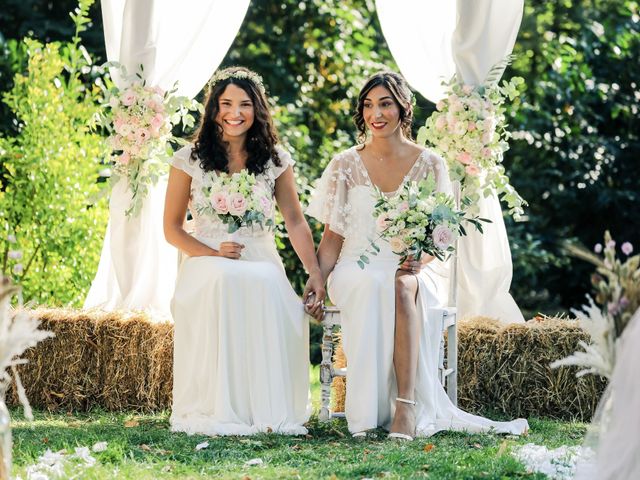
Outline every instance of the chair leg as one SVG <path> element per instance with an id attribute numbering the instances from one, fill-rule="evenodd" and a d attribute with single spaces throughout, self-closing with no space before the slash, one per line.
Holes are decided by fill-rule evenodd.
<path id="1" fill-rule="evenodd" d="M 334 346 L 333 335 L 333 325 L 323 322 L 322 353 L 322 359 L 320 367 L 321 399 L 321 406 L 319 414 L 320 421 L 328 421 L 331 417 L 330 403 L 331 399 L 331 390 L 333 377 L 332 372 L 333 367 L 332 363 Z"/>
<path id="2" fill-rule="evenodd" d="M 447 340 L 448 344 L 447 353 L 447 368 L 452 370 L 450 374 L 447 378 L 447 393 L 452 403 L 457 407 L 457 352 L 458 348 L 457 341 L 457 322 L 455 322 L 447 328 Z"/>

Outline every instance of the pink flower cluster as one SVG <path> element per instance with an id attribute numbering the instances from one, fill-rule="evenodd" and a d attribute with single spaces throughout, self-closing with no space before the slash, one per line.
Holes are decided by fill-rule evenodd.
<path id="1" fill-rule="evenodd" d="M 117 163 L 124 166 L 128 165 L 134 158 L 146 159 L 157 151 L 164 149 L 168 137 L 171 133 L 171 125 L 165 103 L 165 92 L 158 87 L 152 87 L 146 86 L 141 83 L 134 83 L 125 90 L 120 91 L 109 99 L 109 103 L 113 120 L 111 142 L 113 150 L 122 152 L 116 159 Z"/>
<path id="2" fill-rule="evenodd" d="M 210 173 L 208 184 L 203 188 L 206 194 L 203 200 L 195 205 L 196 211 L 202 215 L 214 215 L 219 217 L 223 222 L 234 226 L 233 231 L 244 226 L 258 225 L 262 227 L 273 225 L 274 206 L 271 195 L 266 186 L 258 182 L 255 176 L 245 170 L 231 175 Z"/>
<path id="3" fill-rule="evenodd" d="M 474 211 L 481 197 L 492 188 L 508 205 L 511 213 L 516 218 L 523 214 L 523 207 L 526 203 L 510 184 L 502 166 L 503 154 L 508 148 L 509 133 L 506 129 L 506 99 L 513 100 L 518 94 L 518 86 L 525 82 L 522 78 L 515 77 L 501 85 L 492 83 L 475 86 L 460 83 L 455 76 L 447 85 L 447 97 L 437 102 L 435 111 L 418 132 L 418 143 L 430 144 L 447 162 L 452 181 L 459 181 L 462 187 L 462 196 L 472 200 L 467 210 Z"/>

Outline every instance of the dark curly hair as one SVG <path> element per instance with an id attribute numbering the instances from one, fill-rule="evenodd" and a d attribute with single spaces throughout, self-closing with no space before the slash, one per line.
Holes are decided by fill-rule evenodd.
<path id="1" fill-rule="evenodd" d="M 388 89 L 400 111 L 400 119 L 402 131 L 406 138 L 412 139 L 411 127 L 413 119 L 413 95 L 405 79 L 400 75 L 394 72 L 384 71 L 375 74 L 370 77 L 362 88 L 358 96 L 356 112 L 352 117 L 358 130 L 358 140 L 362 143 L 366 142 L 367 134 L 367 129 L 363 114 L 364 104 L 366 98 L 369 92 L 378 85 Z"/>
<path id="2" fill-rule="evenodd" d="M 247 133 L 246 148 L 248 155 L 246 167 L 250 173 L 259 174 L 264 172 L 270 158 L 277 166 L 281 166 L 281 161 L 275 148 L 278 142 L 278 138 L 268 106 L 268 102 L 264 91 L 250 79 L 242 75 L 237 78 L 232 74 L 237 72 L 254 73 L 243 67 L 230 67 L 220 72 L 232 75 L 227 78 L 216 82 L 210 88 L 205 103 L 205 109 L 198 129 L 193 138 L 194 144 L 191 154 L 192 161 L 200 161 L 200 167 L 206 171 L 214 170 L 228 172 L 227 142 L 223 140 L 223 128 L 214 121 L 219 111 L 219 98 L 228 86 L 232 84 L 244 90 L 252 101 L 254 112 L 254 121 Z"/>

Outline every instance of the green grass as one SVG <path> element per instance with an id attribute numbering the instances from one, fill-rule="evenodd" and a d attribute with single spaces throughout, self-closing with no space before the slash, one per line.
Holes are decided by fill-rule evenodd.
<path id="1" fill-rule="evenodd" d="M 291 478 L 313 479 L 374 478 L 491 479 L 514 478 L 543 479 L 544 475 L 528 473 L 509 453 L 512 447 L 530 442 L 551 447 L 579 444 L 585 431 L 585 424 L 536 419 L 530 419 L 531 431 L 529 437 L 519 438 L 488 434 L 474 435 L 447 432 L 409 443 L 397 443 L 386 440 L 384 431 L 380 430 L 376 439 L 361 441 L 350 439 L 344 419 L 321 424 L 314 415 L 309 424 L 309 435 L 305 437 L 288 437 L 266 434 L 247 438 L 192 436 L 171 433 L 168 428 L 169 411 L 148 416 L 126 413 L 95 412 L 87 414 L 69 414 L 37 412 L 34 423 L 25 422 L 18 410 L 13 410 L 14 454 L 14 474 L 26 478 L 26 466 L 36 463 L 38 457 L 48 448 L 53 451 L 64 450 L 70 453 L 78 446 L 90 446 L 99 441 L 108 441 L 107 451 L 93 454 L 98 461 L 96 466 L 86 469 L 79 478 L 111 479 L 210 478 L 230 479 Z M 260 466 L 245 466 L 246 461 L 259 457 L 264 463 Z M 316 408 L 319 396 L 318 386 L 316 381 L 312 390 Z M 195 445 L 209 440 L 209 448 L 196 451 Z"/>

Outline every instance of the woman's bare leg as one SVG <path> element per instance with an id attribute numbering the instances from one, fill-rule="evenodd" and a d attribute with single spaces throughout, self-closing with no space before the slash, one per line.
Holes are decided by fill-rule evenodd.
<path id="1" fill-rule="evenodd" d="M 398 397 L 410 400 L 414 400 L 419 347 L 419 328 L 416 304 L 416 298 L 418 291 L 418 281 L 415 275 L 405 271 L 400 270 L 396 273 L 395 286 L 395 306 L 396 316 L 395 323 L 394 354 L 393 358 L 398 390 Z M 415 436 L 415 406 L 401 402 L 396 402 L 396 411 L 390 431 Z"/>

